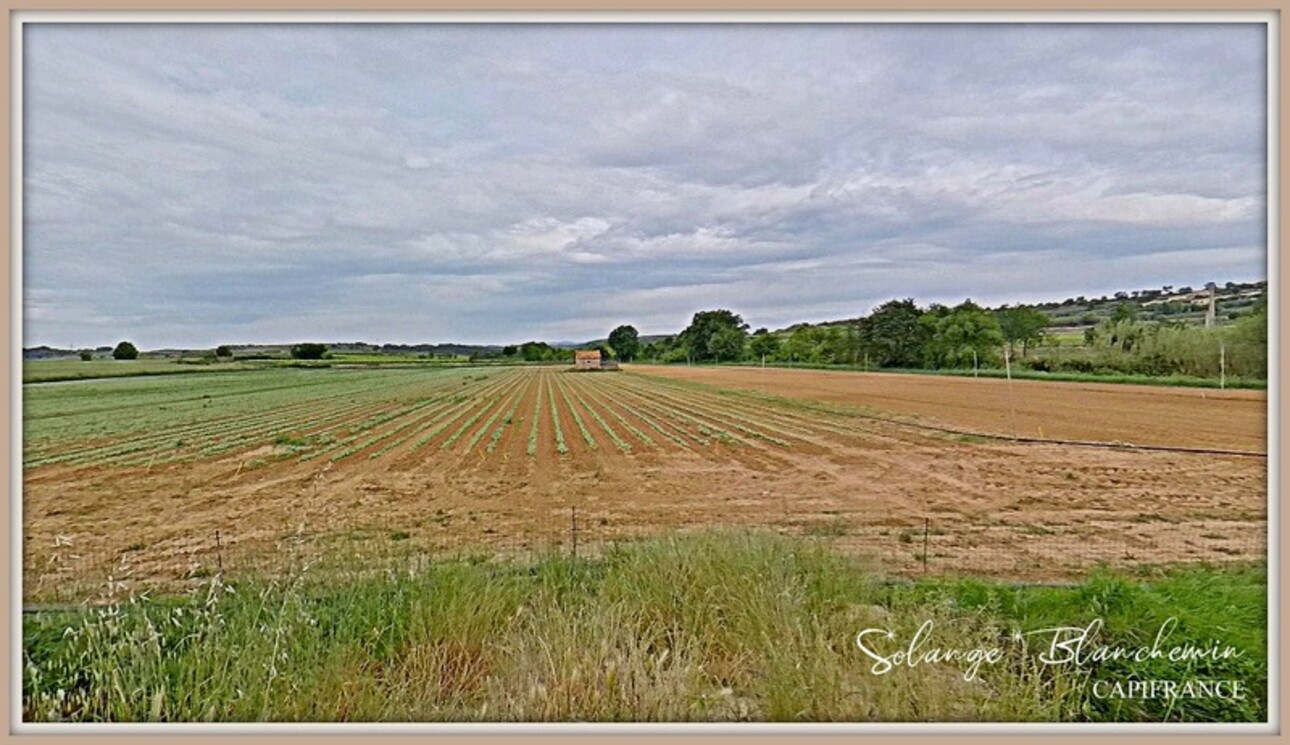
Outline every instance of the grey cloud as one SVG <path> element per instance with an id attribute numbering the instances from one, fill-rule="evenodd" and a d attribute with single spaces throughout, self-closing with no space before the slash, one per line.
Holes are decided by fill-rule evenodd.
<path id="1" fill-rule="evenodd" d="M 647 333 L 677 331 L 694 311 L 714 305 L 732 306 L 757 326 L 858 315 L 891 296 L 1001 302 L 1265 275 L 1266 250 L 1266 51 L 1260 25 L 795 25 L 791 26 L 28 25 L 25 43 L 25 343 L 98 344 L 127 335 L 146 347 L 318 338 L 402 341 L 589 338 L 629 321 Z"/>

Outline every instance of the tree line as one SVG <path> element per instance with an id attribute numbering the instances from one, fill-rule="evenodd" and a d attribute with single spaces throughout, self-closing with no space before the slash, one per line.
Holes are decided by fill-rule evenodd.
<path id="1" fill-rule="evenodd" d="M 683 332 L 642 345 L 639 349 L 639 358 L 659 362 L 747 362 L 862 365 L 885 368 L 944 368 L 1001 365 L 1005 348 L 1024 357 L 1040 339 L 1049 318 L 1031 307 L 1004 308 L 990 312 L 970 300 L 953 307 L 936 305 L 921 309 L 911 298 L 887 302 L 854 322 L 824 325 L 799 324 L 779 333 L 762 327 L 752 332 L 739 314 L 725 309 L 697 312 Z"/>
<path id="2" fill-rule="evenodd" d="M 861 366 L 867 368 L 908 369 L 943 369 L 1002 368 L 1007 361 L 1016 367 L 1038 371 L 1107 374 L 1230 376 L 1265 379 L 1267 367 L 1265 302 L 1227 327 L 1210 329 L 1175 321 L 1141 321 L 1135 304 L 1123 303 L 1111 316 L 1085 331 L 1083 344 L 1061 344 L 1049 335 L 1050 317 L 1032 305 L 986 309 L 968 299 L 955 306 L 935 304 L 922 308 L 911 298 L 889 300 L 855 321 L 822 325 L 798 324 L 780 332 L 750 328 L 740 315 L 728 309 L 699 311 L 681 333 L 641 344 L 635 328 L 621 325 L 610 336 L 607 353 L 625 360 L 637 359 L 661 363 L 748 363 Z"/>

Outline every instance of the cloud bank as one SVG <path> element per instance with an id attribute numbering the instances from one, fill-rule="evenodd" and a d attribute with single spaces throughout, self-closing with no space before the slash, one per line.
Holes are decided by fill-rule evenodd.
<path id="1" fill-rule="evenodd" d="M 861 315 L 889 297 L 1009 302 L 1266 276 L 1266 45 L 1260 25 L 59 25 L 27 25 L 24 41 L 24 345 L 99 345 L 128 337 L 144 348 L 309 339 L 396 342 L 582 340 L 629 321 L 646 333 L 678 331 L 696 310 L 728 306 L 757 327 Z"/>

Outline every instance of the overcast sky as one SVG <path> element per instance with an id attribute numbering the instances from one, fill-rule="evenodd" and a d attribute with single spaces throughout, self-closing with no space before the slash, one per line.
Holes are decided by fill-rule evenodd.
<path id="1" fill-rule="evenodd" d="M 700 309 L 730 307 L 755 327 L 860 316 L 891 297 L 997 303 L 1098 295 L 1116 290 L 1266 278 L 1266 48 L 1260 25 L 619 25 L 352 25 L 27 25 L 24 41 L 24 345 L 92 346 L 130 339 L 143 348 L 302 340 L 392 342 L 586 340 L 629 322 L 645 334 L 676 332 Z"/>

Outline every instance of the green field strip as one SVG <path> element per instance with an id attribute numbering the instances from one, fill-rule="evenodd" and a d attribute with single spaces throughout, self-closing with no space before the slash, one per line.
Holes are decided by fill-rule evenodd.
<path id="1" fill-rule="evenodd" d="M 371 402 L 359 402 L 337 409 L 324 409 L 319 413 L 319 406 L 329 403 L 330 399 L 294 403 L 287 406 L 285 419 L 283 409 L 267 409 L 255 416 L 229 421 L 213 421 L 197 427 L 170 431 L 148 438 L 136 438 L 120 442 L 110 448 L 96 448 L 90 455 L 96 460 L 147 451 L 157 445 L 164 445 L 179 440 L 195 440 L 208 439 L 200 447 L 186 454 L 166 457 L 160 463 L 191 459 L 197 456 L 214 454 L 237 448 L 242 441 L 266 432 L 276 433 L 306 426 L 315 426 L 319 419 L 326 421 L 345 415 L 359 409 L 371 407 Z M 234 444 L 224 447 L 230 440 L 236 440 Z"/>
<path id="2" fill-rule="evenodd" d="M 263 440 L 281 433 L 295 430 L 312 422 L 319 424 L 338 422 L 336 426 L 340 426 L 357 412 L 370 412 L 372 408 L 370 403 L 352 405 L 338 410 L 334 409 L 300 417 L 284 423 L 281 419 L 249 429 L 233 430 L 218 438 L 207 442 L 198 450 L 175 457 L 174 460 L 190 461 L 204 459 L 242 448 L 250 448 L 259 444 L 264 444 Z M 395 407 L 388 407 L 382 411 L 387 411 Z"/>
<path id="3" fill-rule="evenodd" d="M 538 372 L 535 383 L 536 387 L 535 405 L 526 446 L 526 454 L 531 457 L 536 457 L 539 440 L 539 429 L 543 406 L 543 394 L 545 383 L 545 376 Z"/>
<path id="4" fill-rule="evenodd" d="M 531 384 L 531 380 L 526 382 L 518 388 L 511 401 L 512 405 L 501 418 L 501 423 L 492 433 L 490 440 L 486 446 L 486 453 L 494 451 L 507 426 L 513 421 L 515 413 L 525 393 Z M 480 431 L 473 436 L 466 449 L 468 451 L 474 447 L 484 432 L 489 429 L 501 413 L 500 408 L 498 413 L 493 415 Z"/>
<path id="5" fill-rule="evenodd" d="M 88 453 L 116 446 L 146 442 L 161 442 L 187 437 L 198 436 L 206 431 L 229 425 L 229 420 L 208 416 L 196 420 L 174 425 L 162 432 L 153 431 L 140 436 L 130 436 L 118 438 L 109 442 L 70 448 L 49 454 L 53 456 L 74 456 L 81 453 Z M 293 405 L 292 409 L 308 407 L 308 402 L 301 402 Z M 256 419 L 266 419 L 271 414 L 261 411 Z"/>
<path id="6" fill-rule="evenodd" d="M 193 460 L 252 445 L 262 436 L 274 437 L 302 429 L 312 438 L 333 428 L 326 425 L 413 390 L 432 401 L 459 390 L 452 384 L 462 382 L 462 370 L 426 373 L 418 370 L 392 374 L 337 377 L 315 383 L 302 390 L 300 386 L 259 386 L 244 392 L 251 398 L 241 398 L 237 409 L 209 405 L 216 397 L 174 396 L 171 391 L 152 391 L 131 403 L 186 400 L 183 408 L 165 412 L 148 411 L 141 419 L 148 425 L 143 433 L 135 422 L 90 428 L 102 438 L 93 445 L 77 445 L 71 437 L 78 422 L 63 417 L 57 426 L 45 429 L 44 435 L 54 441 L 32 445 L 40 440 L 29 433 L 25 439 L 27 467 L 62 463 L 138 465 Z M 495 382 L 497 375 L 483 375 L 469 389 Z M 347 406 L 327 408 L 337 398 L 351 402 Z M 393 418 L 400 414 L 386 406 L 380 410 Z M 363 423 L 368 429 L 383 422 L 369 421 Z M 76 384 L 84 389 L 98 384 Z M 281 370 L 274 375 L 281 381 Z M 404 407 L 403 415 L 413 411 Z M 81 391 L 76 398 L 85 399 Z"/>
<path id="7" fill-rule="evenodd" d="M 671 431 L 649 414 L 628 403 L 620 394 L 625 390 L 617 383 L 588 382 L 588 386 L 596 391 L 607 401 L 606 408 L 620 408 L 636 418 L 661 435 L 684 449 L 691 450 L 690 446 L 684 438 L 689 435 L 679 427 L 676 432 Z M 697 442 L 706 444 L 705 440 L 690 436 Z"/>
<path id="8" fill-rule="evenodd" d="M 653 446 L 657 443 L 653 438 L 621 415 L 613 405 L 611 401 L 607 401 L 604 395 L 604 391 L 593 384 L 588 384 L 585 389 L 588 399 L 615 418 L 622 426 L 644 444 Z"/>
<path id="9" fill-rule="evenodd" d="M 435 405 L 424 411 L 419 416 L 374 436 L 355 448 L 353 452 L 360 452 L 380 443 L 392 436 L 410 428 L 409 437 L 417 432 L 422 430 L 424 425 L 437 420 L 444 411 L 452 406 L 460 392 L 455 392 L 451 394 L 440 394 L 440 398 L 434 399 Z M 369 459 L 389 451 L 388 447 L 394 447 L 407 439 L 403 437 L 398 439 L 385 448 L 369 455 Z M 481 386 L 486 389 L 494 383 L 480 380 L 477 386 L 468 387 L 467 392 L 474 391 Z"/>
<path id="10" fill-rule="evenodd" d="M 613 407 L 620 408 L 646 425 L 670 441 L 687 450 L 692 449 L 683 437 L 666 429 L 652 417 L 627 403 L 620 398 L 610 400 L 613 406 L 607 404 L 606 408 L 617 415 Z M 632 426 L 633 432 L 636 427 Z"/>
<path id="11" fill-rule="evenodd" d="M 336 443 L 326 451 L 332 453 L 330 460 L 334 462 L 355 454 L 369 446 L 362 444 L 336 452 L 337 447 L 343 447 L 356 441 L 373 428 L 387 422 L 419 411 L 429 404 L 436 403 L 440 400 L 434 399 L 425 405 L 417 406 L 398 415 L 385 418 L 381 421 L 360 425 L 358 431 L 346 438 Z M 488 387 L 489 383 L 484 380 L 479 380 L 473 385 L 468 386 L 466 390 L 458 392 L 458 395 L 469 395 L 480 387 Z"/>
<path id="12" fill-rule="evenodd" d="M 327 386 L 325 391 L 315 390 L 303 391 L 280 391 L 284 396 L 271 395 L 241 402 L 238 408 L 232 409 L 223 406 L 209 407 L 210 399 L 193 398 L 193 404 L 187 408 L 167 415 L 148 410 L 141 414 L 137 422 L 116 423 L 112 433 L 118 438 L 117 445 L 126 441 L 156 437 L 162 440 L 179 436 L 180 431 L 190 435 L 192 428 L 206 426 L 201 420 L 205 419 L 216 425 L 230 419 L 246 419 L 245 414 L 260 415 L 264 413 L 315 406 L 321 401 L 352 397 L 356 394 L 372 391 L 370 385 L 359 387 L 357 378 L 331 382 L 344 384 Z M 26 435 L 29 441 L 38 441 L 45 433 L 36 428 L 28 428 Z M 162 425 L 167 429 L 159 434 L 156 429 Z M 184 419 L 174 424 L 168 423 L 179 417 Z M 389 389 L 381 389 L 381 395 L 388 395 Z M 106 428 L 96 427 L 94 431 L 103 432 Z M 101 443 L 96 447 L 102 447 L 113 443 Z M 145 430 L 141 436 L 133 433 Z"/>
<path id="13" fill-rule="evenodd" d="M 579 430 L 587 446 L 592 450 L 597 450 L 598 446 L 593 436 L 573 405 L 566 390 L 564 381 L 558 378 L 556 378 L 556 386 L 560 392 L 561 398 Z"/>
<path id="14" fill-rule="evenodd" d="M 500 409 L 500 405 L 506 400 L 505 396 L 511 391 L 508 387 L 504 394 L 495 394 L 486 401 L 484 406 L 479 408 L 474 414 L 466 419 L 440 446 L 439 450 L 447 450 L 454 446 L 463 434 L 467 431 L 486 414 L 496 406 Z M 511 384 L 517 384 L 518 380 L 513 380 Z"/>
<path id="15" fill-rule="evenodd" d="M 555 396 L 554 384 L 549 376 L 547 378 L 547 388 L 549 407 L 552 416 L 553 426 L 553 435 L 555 442 L 557 452 L 561 455 L 567 455 L 569 452 L 560 421 L 559 413 Z"/>
<path id="16" fill-rule="evenodd" d="M 187 429 L 147 438 L 133 438 L 72 453 L 44 459 L 30 465 L 44 465 L 59 464 L 80 465 L 107 464 L 124 457 L 156 451 L 173 451 L 176 443 L 182 440 L 185 444 L 199 436 L 187 435 Z M 223 433 L 245 425 L 241 421 L 218 425 L 204 426 L 200 433 L 207 435 Z"/>
<path id="17" fill-rule="evenodd" d="M 271 428 L 281 422 L 282 415 L 281 411 L 268 411 L 252 417 L 227 421 L 206 421 L 197 426 L 173 429 L 151 436 L 130 438 L 81 450 L 74 455 L 69 452 L 54 458 L 45 459 L 32 465 L 61 462 L 79 462 L 86 459 L 95 461 L 120 455 L 144 451 L 181 440 L 187 441 L 253 429 Z M 315 409 L 317 404 L 304 403 L 293 405 L 287 415 L 296 415 Z"/>
<path id="18" fill-rule="evenodd" d="M 164 387 L 192 389 L 204 384 L 199 394 L 186 390 L 169 395 L 163 390 L 160 396 L 147 397 L 154 392 L 145 390 L 133 395 L 133 391 L 103 391 L 94 389 L 101 388 L 136 386 L 140 378 L 108 379 L 91 383 L 75 383 L 61 384 L 76 389 L 71 395 L 64 395 L 70 410 L 42 413 L 38 411 L 24 412 L 24 419 L 38 421 L 42 419 L 106 413 L 116 411 L 132 411 L 151 406 L 174 405 L 219 400 L 232 397 L 253 396 L 276 391 L 289 391 L 296 392 L 318 386 L 341 386 L 353 381 L 342 379 L 321 379 L 302 382 L 282 383 L 279 372 L 265 375 L 276 380 L 274 384 L 248 388 L 246 379 L 232 380 L 222 376 L 216 381 L 194 379 L 200 374 L 151 379 L 147 381 L 160 389 Z M 128 396 L 131 400 L 110 406 L 88 407 L 73 402 L 79 398 L 100 399 L 113 394 Z M 35 398 L 33 404 L 41 404 L 40 398 Z M 60 389 L 55 395 L 64 394 Z M 369 380 L 364 387 L 370 387 Z M 220 390 L 227 387 L 234 390 Z"/>
<path id="19" fill-rule="evenodd" d="M 621 397 L 630 398 L 644 418 L 661 417 L 673 420 L 687 426 L 672 425 L 680 435 L 700 445 L 707 446 L 711 444 L 711 438 L 723 434 L 691 419 L 687 420 L 680 413 L 668 408 L 659 408 L 655 402 L 647 397 L 642 392 L 624 388 L 620 393 Z M 691 426 L 697 428 L 698 434 L 690 430 Z"/>
<path id="20" fill-rule="evenodd" d="M 330 460 L 336 462 L 364 451 L 380 443 L 386 439 L 420 423 L 427 417 L 433 415 L 442 399 L 435 398 L 427 401 L 421 405 L 412 407 L 393 420 L 399 422 L 393 426 L 385 429 L 359 443 L 331 455 Z"/>
<path id="21" fill-rule="evenodd" d="M 696 427 L 702 432 L 708 435 L 753 447 L 757 446 L 754 442 L 725 428 L 721 421 L 713 421 L 711 417 L 701 417 L 691 413 L 690 405 L 669 400 L 660 400 L 647 396 L 644 391 L 637 395 L 644 407 L 667 415 Z M 737 429 L 737 425 L 731 424 Z"/>
<path id="22" fill-rule="evenodd" d="M 301 462 L 305 462 L 325 456 L 331 456 L 364 437 L 370 431 L 374 428 L 416 412 L 430 404 L 423 402 L 412 406 L 397 407 L 369 417 L 350 426 L 348 435 L 314 451 L 302 455 L 297 459 Z M 333 462 L 349 453 L 331 458 Z"/>
<path id="23" fill-rule="evenodd" d="M 322 427 L 320 430 L 309 432 L 307 436 L 316 437 L 341 425 L 357 411 L 370 411 L 370 403 L 356 403 L 346 407 L 307 414 L 285 422 L 280 418 L 275 418 L 269 423 L 254 427 L 230 430 L 208 440 L 197 450 L 173 455 L 155 462 L 159 465 L 176 462 L 186 462 L 206 458 L 241 448 L 249 448 L 256 444 L 262 444 L 265 438 L 272 438 L 284 433 Z M 121 465 L 140 465 L 142 458 L 135 461 L 127 461 Z"/>
<path id="24" fill-rule="evenodd" d="M 472 408 L 478 399 L 474 398 L 461 399 L 461 393 L 453 396 L 443 408 L 436 411 L 433 416 L 425 420 L 402 436 L 389 443 L 383 448 L 369 455 L 373 459 L 381 456 L 391 451 L 420 434 L 426 433 L 422 441 L 413 446 L 410 450 L 415 450 L 445 428 L 462 413 Z M 430 428 L 437 423 L 443 421 L 447 417 L 451 417 L 445 422 L 427 433 Z M 494 382 L 484 388 L 489 389 L 497 387 L 498 383 Z"/>
<path id="25" fill-rule="evenodd" d="M 632 448 L 605 420 L 601 415 L 582 395 L 578 384 L 570 382 L 570 389 L 574 397 L 595 420 L 620 450 L 624 452 L 631 452 Z"/>
<path id="26" fill-rule="evenodd" d="M 486 402 L 497 391 L 510 384 L 510 378 L 505 376 L 478 392 L 467 400 L 462 402 L 459 407 L 449 412 L 449 417 L 432 428 L 425 431 L 422 436 L 409 448 L 409 452 L 413 452 L 423 447 L 463 416 L 476 409 L 482 402 Z"/>
<path id="27" fill-rule="evenodd" d="M 191 439 L 229 425 L 229 420 L 245 422 L 270 420 L 279 417 L 284 413 L 288 414 L 317 407 L 321 403 L 339 398 L 353 398 L 353 381 L 346 381 L 346 387 L 325 397 L 291 401 L 280 405 L 273 401 L 268 402 L 262 401 L 248 402 L 256 405 L 250 418 L 218 407 L 211 409 L 205 405 L 193 408 L 193 412 L 201 412 L 205 420 L 189 421 L 172 426 L 160 433 L 156 432 L 156 414 L 151 414 L 150 432 L 142 436 L 129 437 L 80 449 L 85 452 L 95 451 L 110 447 L 143 442 L 162 442 L 175 439 Z M 70 455 L 72 450 L 60 451 L 59 455 Z"/>
<path id="28" fill-rule="evenodd" d="M 457 393 L 444 400 L 444 405 L 436 408 L 425 418 L 421 419 L 419 424 L 400 437 L 396 438 L 388 443 L 381 449 L 369 454 L 369 459 L 375 459 L 393 450 L 424 431 L 450 414 L 472 402 L 472 399 L 461 400 L 462 393 Z M 492 382 L 484 386 L 484 390 L 497 387 L 500 383 Z"/>

